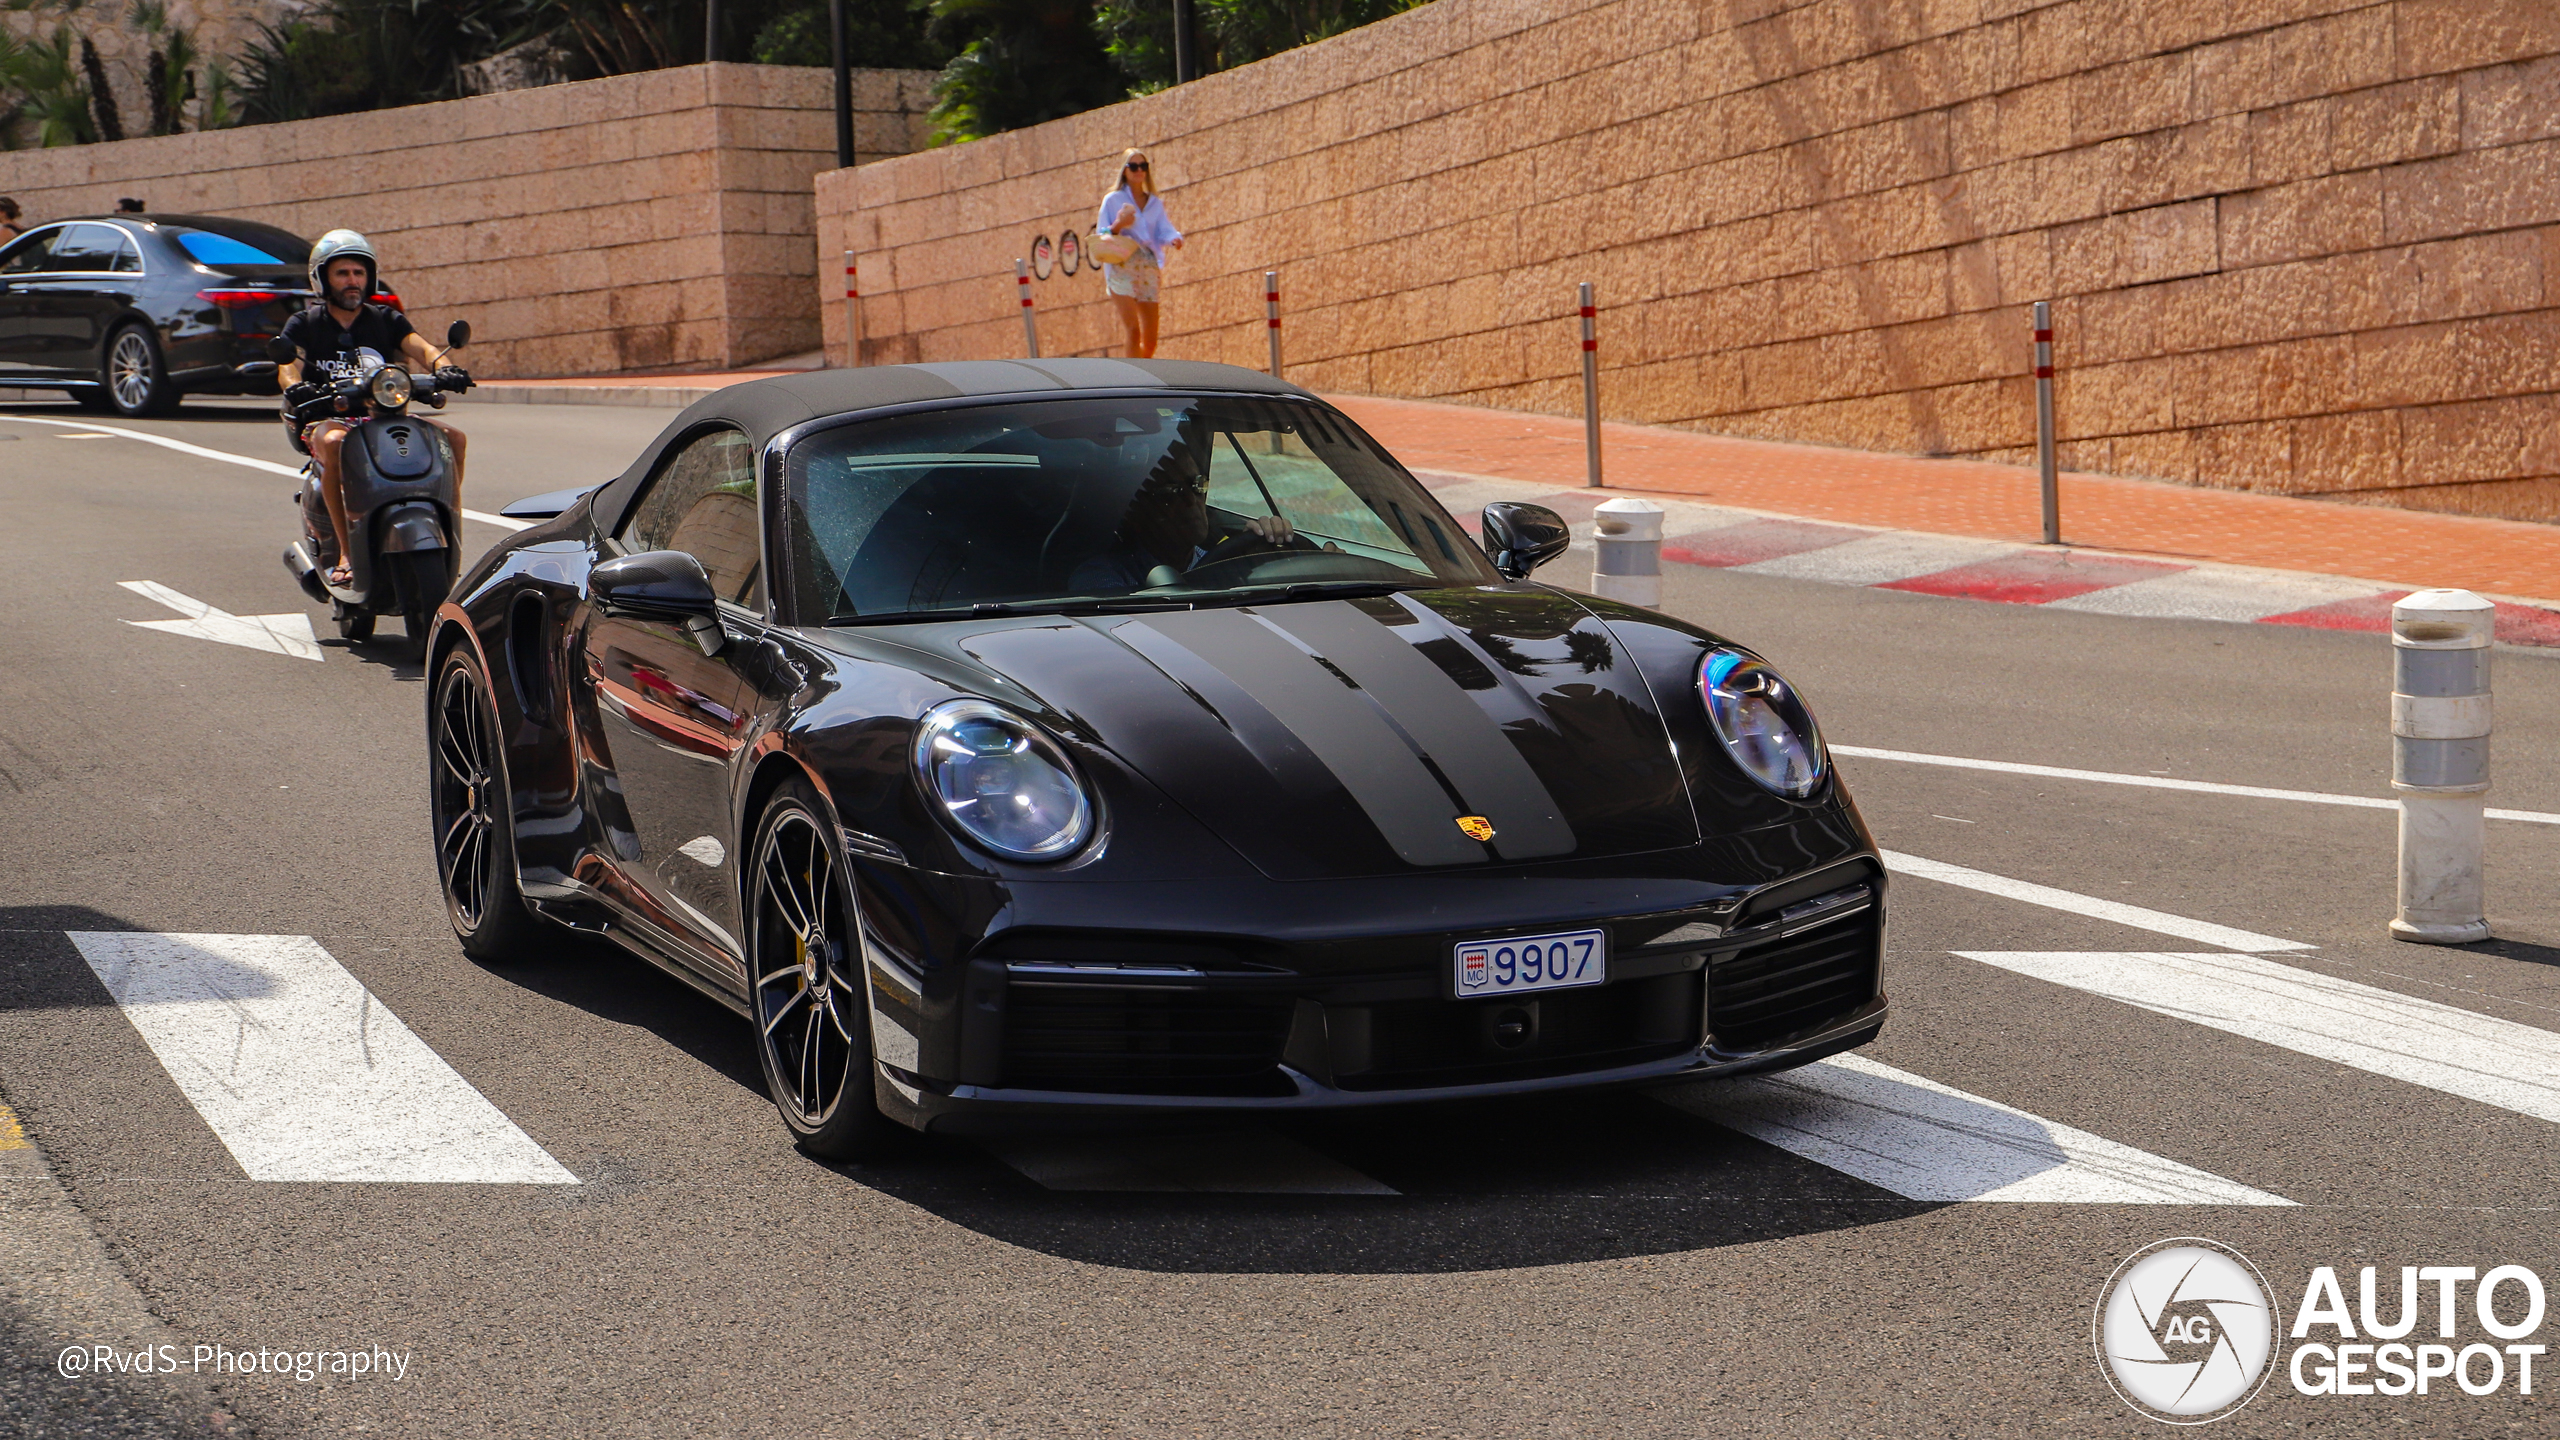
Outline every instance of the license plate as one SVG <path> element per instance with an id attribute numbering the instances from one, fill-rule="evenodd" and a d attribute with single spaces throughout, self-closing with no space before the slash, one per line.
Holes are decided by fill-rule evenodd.
<path id="1" fill-rule="evenodd" d="M 1455 947 L 1455 993 L 1462 998 L 1598 985 L 1606 981 L 1605 932 L 1595 929 L 1464 942 Z"/>

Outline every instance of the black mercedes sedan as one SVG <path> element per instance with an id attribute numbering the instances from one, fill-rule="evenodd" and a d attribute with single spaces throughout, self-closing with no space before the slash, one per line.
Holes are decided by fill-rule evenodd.
<path id="1" fill-rule="evenodd" d="M 785 1126 L 808 1153 L 852 1159 L 895 1133 L 1170 1111 L 1304 1111 L 1631 1084 L 1786 1067 L 1862 1044 L 1881 1028 L 1885 871 L 1799 696 L 1761 657 L 1692 624 L 1530 580 L 1570 539 L 1554 512 L 1514 502 L 1486 507 L 1480 545 L 1376 441 L 1311 393 L 1220 364 L 1089 360 L 920 364 L 764 379 L 724 390 L 684 411 L 618 479 L 518 505 L 533 520 L 462 576 L 429 642 L 430 787 L 439 881 L 466 952 L 528 960 L 569 930 L 606 936 L 745 1016 Z"/>
<path id="2" fill-rule="evenodd" d="M 272 377 L 243 378 L 237 368 L 266 359 L 265 346 L 293 311 L 311 302 L 305 267 L 311 243 L 277 227 L 223 217 L 123 213 L 39 224 L 0 250 L 0 387 L 61 388 L 86 407 L 131 416 L 165 413 L 190 392 L 274 394 Z M 398 296 L 377 284 L 375 300 L 399 306 Z"/>

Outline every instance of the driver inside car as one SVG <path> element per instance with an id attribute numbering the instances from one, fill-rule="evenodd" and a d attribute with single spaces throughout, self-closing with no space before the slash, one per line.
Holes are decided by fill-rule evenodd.
<path id="1" fill-rule="evenodd" d="M 375 286 L 377 261 L 368 240 L 356 231 L 341 229 L 328 232 L 313 247 L 309 268 L 311 284 L 320 301 L 288 318 L 281 337 L 295 346 L 296 356 L 277 367 L 289 421 L 293 406 L 320 397 L 325 381 L 356 374 L 364 351 L 391 362 L 406 361 L 413 370 L 461 375 L 457 367 L 437 367 L 438 354 L 401 311 L 367 300 Z M 346 511 L 341 480 L 341 452 L 345 438 L 362 417 L 330 417 L 304 423 L 296 440 L 320 462 L 325 519 L 305 513 L 305 526 L 332 585 L 351 585 Z M 459 516 L 467 446 L 465 434 L 447 422 L 414 417 L 441 430 L 451 445 L 455 513 Z"/>
<path id="2" fill-rule="evenodd" d="M 1273 514 L 1244 518 L 1238 528 L 1222 530 L 1208 503 L 1208 477 L 1195 458 L 1200 451 L 1193 423 L 1183 426 L 1182 439 L 1169 448 L 1131 498 L 1110 548 L 1080 563 L 1070 578 L 1070 588 L 1093 595 L 1176 584 L 1189 572 L 1238 556 L 1276 549 L 1313 549 L 1284 516 Z"/>

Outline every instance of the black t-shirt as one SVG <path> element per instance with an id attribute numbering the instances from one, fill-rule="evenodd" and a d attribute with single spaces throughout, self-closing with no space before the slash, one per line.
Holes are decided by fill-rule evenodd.
<path id="1" fill-rule="evenodd" d="M 280 334 L 295 347 L 306 368 L 306 379 L 358 374 L 357 351 L 371 350 L 387 363 L 399 363 L 401 342 L 416 331 L 406 315 L 383 305 L 369 302 L 362 304 L 352 327 L 341 327 L 325 304 L 315 304 L 289 318 Z"/>

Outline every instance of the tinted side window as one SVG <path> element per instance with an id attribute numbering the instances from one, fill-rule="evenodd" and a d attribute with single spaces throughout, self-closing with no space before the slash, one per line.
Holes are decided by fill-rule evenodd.
<path id="1" fill-rule="evenodd" d="M 59 228 L 29 235 L 0 253 L 0 274 L 22 274 L 42 272 L 50 268 L 50 257 L 53 244 L 64 232 Z"/>
<path id="2" fill-rule="evenodd" d="M 118 242 L 111 268 L 115 273 L 138 274 L 143 272 L 142 258 L 136 242 L 130 234 L 118 231 Z"/>
<path id="3" fill-rule="evenodd" d="M 50 268 L 58 272 L 106 272 L 112 268 L 121 234 L 110 227 L 92 224 L 79 224 L 68 227 L 64 237 L 55 244 Z"/>
<path id="4" fill-rule="evenodd" d="M 690 553 L 701 562 L 717 595 L 758 612 L 764 605 L 754 448 L 743 433 L 718 429 L 690 440 L 668 459 L 632 510 L 617 538 L 626 551 L 674 550 Z"/>

